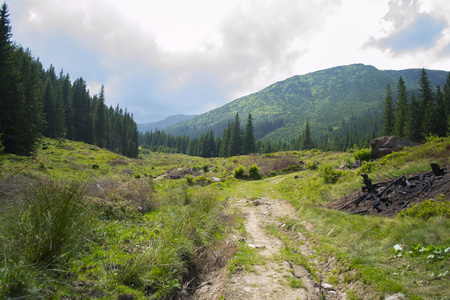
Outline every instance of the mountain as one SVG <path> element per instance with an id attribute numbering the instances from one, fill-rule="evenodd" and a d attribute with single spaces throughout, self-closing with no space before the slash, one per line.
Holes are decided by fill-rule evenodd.
<path id="1" fill-rule="evenodd" d="M 163 129 L 176 124 L 184 121 L 189 120 L 197 116 L 198 115 L 188 115 L 178 114 L 180 115 L 176 115 L 170 116 L 165 119 L 161 121 L 147 123 L 141 124 L 137 124 L 138 130 L 140 132 L 144 133 L 148 131 L 154 131 L 157 129 Z"/>
<path id="2" fill-rule="evenodd" d="M 409 91 L 418 89 L 421 69 L 393 70 L 379 70 L 372 66 L 360 64 L 341 66 L 315 72 L 304 75 L 294 76 L 282 81 L 275 83 L 256 93 L 239 98 L 221 107 L 208 112 L 191 119 L 166 128 L 165 132 L 175 135 L 187 135 L 191 137 L 197 137 L 211 129 L 220 137 L 229 120 L 233 121 L 238 112 L 244 125 L 248 114 L 252 113 L 255 129 L 275 120 L 282 120 L 282 126 L 273 127 L 272 132 L 266 132 L 262 140 L 281 141 L 288 141 L 299 136 L 303 129 L 306 120 L 309 120 L 312 136 L 317 138 L 338 129 L 351 119 L 367 120 L 370 115 L 374 123 L 378 123 L 386 93 L 386 87 L 389 82 L 395 95 L 398 78 L 402 76 Z M 438 84 L 442 87 L 448 75 L 448 71 L 426 70 L 429 79 L 434 87 Z"/>

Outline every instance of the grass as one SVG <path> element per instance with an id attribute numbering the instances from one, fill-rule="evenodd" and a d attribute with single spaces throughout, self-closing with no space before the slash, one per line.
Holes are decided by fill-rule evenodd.
<path id="1" fill-rule="evenodd" d="M 394 218 L 349 215 L 338 211 L 325 210 L 322 206 L 358 188 L 362 184 L 356 172 L 341 176 L 336 183 L 323 184 L 313 170 L 301 173 L 302 179 L 285 178 L 276 189 L 284 198 L 289 199 L 299 211 L 299 216 L 314 225 L 314 232 L 303 232 L 319 242 L 322 256 L 331 255 L 339 257 L 348 263 L 362 281 L 376 288 L 382 296 L 400 291 L 412 299 L 417 295 L 427 298 L 438 297 L 449 283 L 450 276 L 446 272 L 450 263 L 446 256 L 439 260 L 426 259 L 417 256 L 395 257 L 390 251 L 395 244 L 403 245 L 408 251 L 419 244 L 432 251 L 442 251 L 450 245 L 450 221 L 447 216 L 447 205 L 438 200 L 426 202 L 411 209 Z M 429 162 L 437 162 L 442 165 L 448 162 L 449 139 L 436 139 L 422 146 L 405 150 L 405 152 L 389 155 L 377 162 L 374 175 L 378 180 L 419 171 L 429 170 Z M 346 275 L 348 280 L 355 280 L 355 276 L 349 277 L 350 273 L 341 276 L 343 280 Z"/>
<path id="2" fill-rule="evenodd" d="M 338 211 L 323 209 L 325 205 L 361 187 L 361 179 L 357 170 L 345 170 L 328 183 L 319 171 L 322 166 L 331 166 L 332 172 L 341 162 L 352 158 L 352 153 L 330 153 L 316 150 L 295 152 L 282 152 L 270 155 L 207 159 L 177 154 L 167 154 L 142 151 L 139 159 L 129 159 L 93 146 L 71 141 L 44 139 L 35 157 L 27 158 L 6 154 L 1 154 L 0 192 L 0 298 L 117 298 L 122 294 L 139 299 L 171 297 L 201 269 L 197 257 L 229 234 L 229 226 L 236 227 L 238 234 L 245 235 L 242 215 L 226 207 L 228 196 L 234 199 L 268 197 L 288 199 L 298 210 L 299 221 L 287 220 L 285 229 L 268 228 L 269 232 L 283 240 L 282 259 L 308 268 L 314 278 L 321 276 L 338 285 L 358 281 L 370 286 L 374 297 L 381 297 L 400 291 L 410 298 L 441 298 L 450 280 L 447 250 L 450 245 L 450 224 L 447 204 L 441 204 L 449 198 L 434 199 L 412 208 L 394 218 L 349 215 Z M 429 162 L 450 166 L 450 139 L 430 138 L 426 144 L 389 155 L 370 164 L 371 177 L 376 181 L 413 172 L 429 170 Z M 299 254 L 300 241 L 293 238 L 297 231 L 315 242 L 317 259 L 337 258 L 339 266 L 333 274 L 319 274 L 311 258 Z M 255 265 L 265 263 L 256 250 L 238 242 L 236 254 L 228 262 L 229 273 L 241 270 L 254 271 Z M 260 169 L 261 180 L 246 181 L 234 178 L 233 172 L 240 164 L 247 169 L 253 165 Z M 170 180 L 159 176 L 170 173 L 179 174 L 192 169 L 192 177 Z M 350 300 L 363 296 L 363 292 L 354 287 L 346 292 Z M 302 220 L 312 224 L 315 230 L 308 231 L 302 225 Z M 394 245 L 402 245 L 402 255 L 394 251 Z M 219 177 L 221 182 L 212 182 L 211 177 Z M 298 286 L 300 282 L 293 280 L 289 285 Z M 319 169 L 306 167 L 318 163 Z"/>

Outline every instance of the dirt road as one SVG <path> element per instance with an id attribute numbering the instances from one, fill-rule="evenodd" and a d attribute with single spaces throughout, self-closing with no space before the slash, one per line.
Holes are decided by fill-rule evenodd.
<path id="1" fill-rule="evenodd" d="M 230 275 L 225 267 L 204 276 L 202 283 L 193 296 L 193 299 L 325 299 L 346 299 L 345 293 L 339 291 L 329 284 L 316 282 L 312 277 L 309 270 L 302 266 L 296 265 L 284 258 L 282 254 L 283 243 L 280 239 L 269 234 L 265 228 L 270 223 L 281 229 L 286 225 L 282 219 L 297 219 L 297 211 L 288 201 L 267 198 L 251 199 L 231 199 L 230 204 L 241 211 L 245 217 L 245 229 L 246 233 L 244 237 L 235 237 L 241 242 L 245 242 L 249 248 L 256 248 L 261 258 L 259 263 L 253 266 L 250 272 L 241 267 Z M 309 258 L 314 256 L 315 252 L 304 236 L 297 232 L 296 238 L 300 241 L 298 251 L 304 256 Z M 326 267 L 318 264 L 314 268 Z M 299 282 L 294 285 L 289 282 Z"/>

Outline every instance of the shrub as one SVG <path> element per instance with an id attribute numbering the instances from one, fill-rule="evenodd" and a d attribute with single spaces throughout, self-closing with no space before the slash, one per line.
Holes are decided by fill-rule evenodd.
<path id="1" fill-rule="evenodd" d="M 310 170 L 316 170 L 317 168 L 317 162 L 314 161 L 307 164 L 307 169 Z"/>
<path id="2" fill-rule="evenodd" d="M 401 217 L 406 217 L 406 216 L 424 219 L 427 220 L 432 217 L 438 216 L 442 216 L 450 219 L 450 202 L 446 202 L 427 200 L 425 202 L 414 205 L 410 208 L 402 211 L 397 215 Z M 443 197 L 442 194 L 439 198 Z"/>
<path id="3" fill-rule="evenodd" d="M 335 171 L 332 165 L 326 164 L 325 165 L 321 165 L 318 170 L 319 174 L 319 176 L 323 179 L 325 183 L 336 183 L 340 176 L 341 176 L 342 172 L 338 171 Z"/>
<path id="4" fill-rule="evenodd" d="M 191 175 L 186 175 L 185 177 L 186 181 L 189 186 L 192 186 L 194 181 L 194 177 Z"/>
<path id="5" fill-rule="evenodd" d="M 248 170 L 248 171 L 250 178 L 254 179 L 257 180 L 255 179 L 259 179 L 261 178 L 260 173 L 259 174 L 260 168 L 255 164 L 251 166 L 250 166 Z"/>
<path id="6" fill-rule="evenodd" d="M 200 186 L 205 186 L 209 184 L 210 183 L 210 179 L 207 177 L 203 175 L 199 176 L 194 180 L 195 184 L 202 185 Z"/>
<path id="7" fill-rule="evenodd" d="M 241 165 L 239 165 L 233 172 L 233 176 L 236 178 L 243 178 L 245 170 L 245 168 Z"/>
<path id="8" fill-rule="evenodd" d="M 353 156 L 355 160 L 366 161 L 370 161 L 371 157 L 371 151 L 367 148 L 361 148 L 363 149 L 356 150 L 353 154 Z"/>
<path id="9" fill-rule="evenodd" d="M 202 168 L 204 173 L 208 172 L 209 168 L 209 165 L 207 164 L 203 165 Z"/>
<path id="10" fill-rule="evenodd" d="M 361 168 L 359 169 L 357 173 L 359 174 L 363 174 L 364 173 L 368 174 L 374 171 L 375 169 L 375 163 L 371 162 L 367 162 L 367 163 L 362 164 Z"/>

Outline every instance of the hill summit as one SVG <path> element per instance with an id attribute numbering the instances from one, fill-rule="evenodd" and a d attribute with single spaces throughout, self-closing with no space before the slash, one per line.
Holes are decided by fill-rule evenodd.
<path id="1" fill-rule="evenodd" d="M 313 137 L 318 138 L 325 135 L 330 135 L 351 120 L 370 121 L 374 131 L 379 130 L 382 107 L 386 92 L 386 85 L 390 84 L 394 93 L 400 75 L 405 81 L 408 91 L 418 89 L 421 69 L 391 70 L 379 70 L 373 66 L 361 64 L 353 64 L 323 70 L 303 75 L 297 75 L 271 85 L 258 92 L 237 99 L 225 105 L 191 119 L 166 128 L 165 132 L 175 135 L 186 135 L 192 137 L 198 137 L 207 131 L 212 129 L 216 136 L 220 136 L 227 125 L 228 120 L 233 120 L 237 112 L 243 118 L 251 114 L 255 124 L 255 131 L 269 123 L 278 120 L 279 126 L 272 127 L 257 138 L 276 142 L 287 141 L 297 137 L 301 134 L 305 121 L 309 121 Z M 437 84 L 443 86 L 449 71 L 426 70 L 429 78 L 434 88 Z"/>

